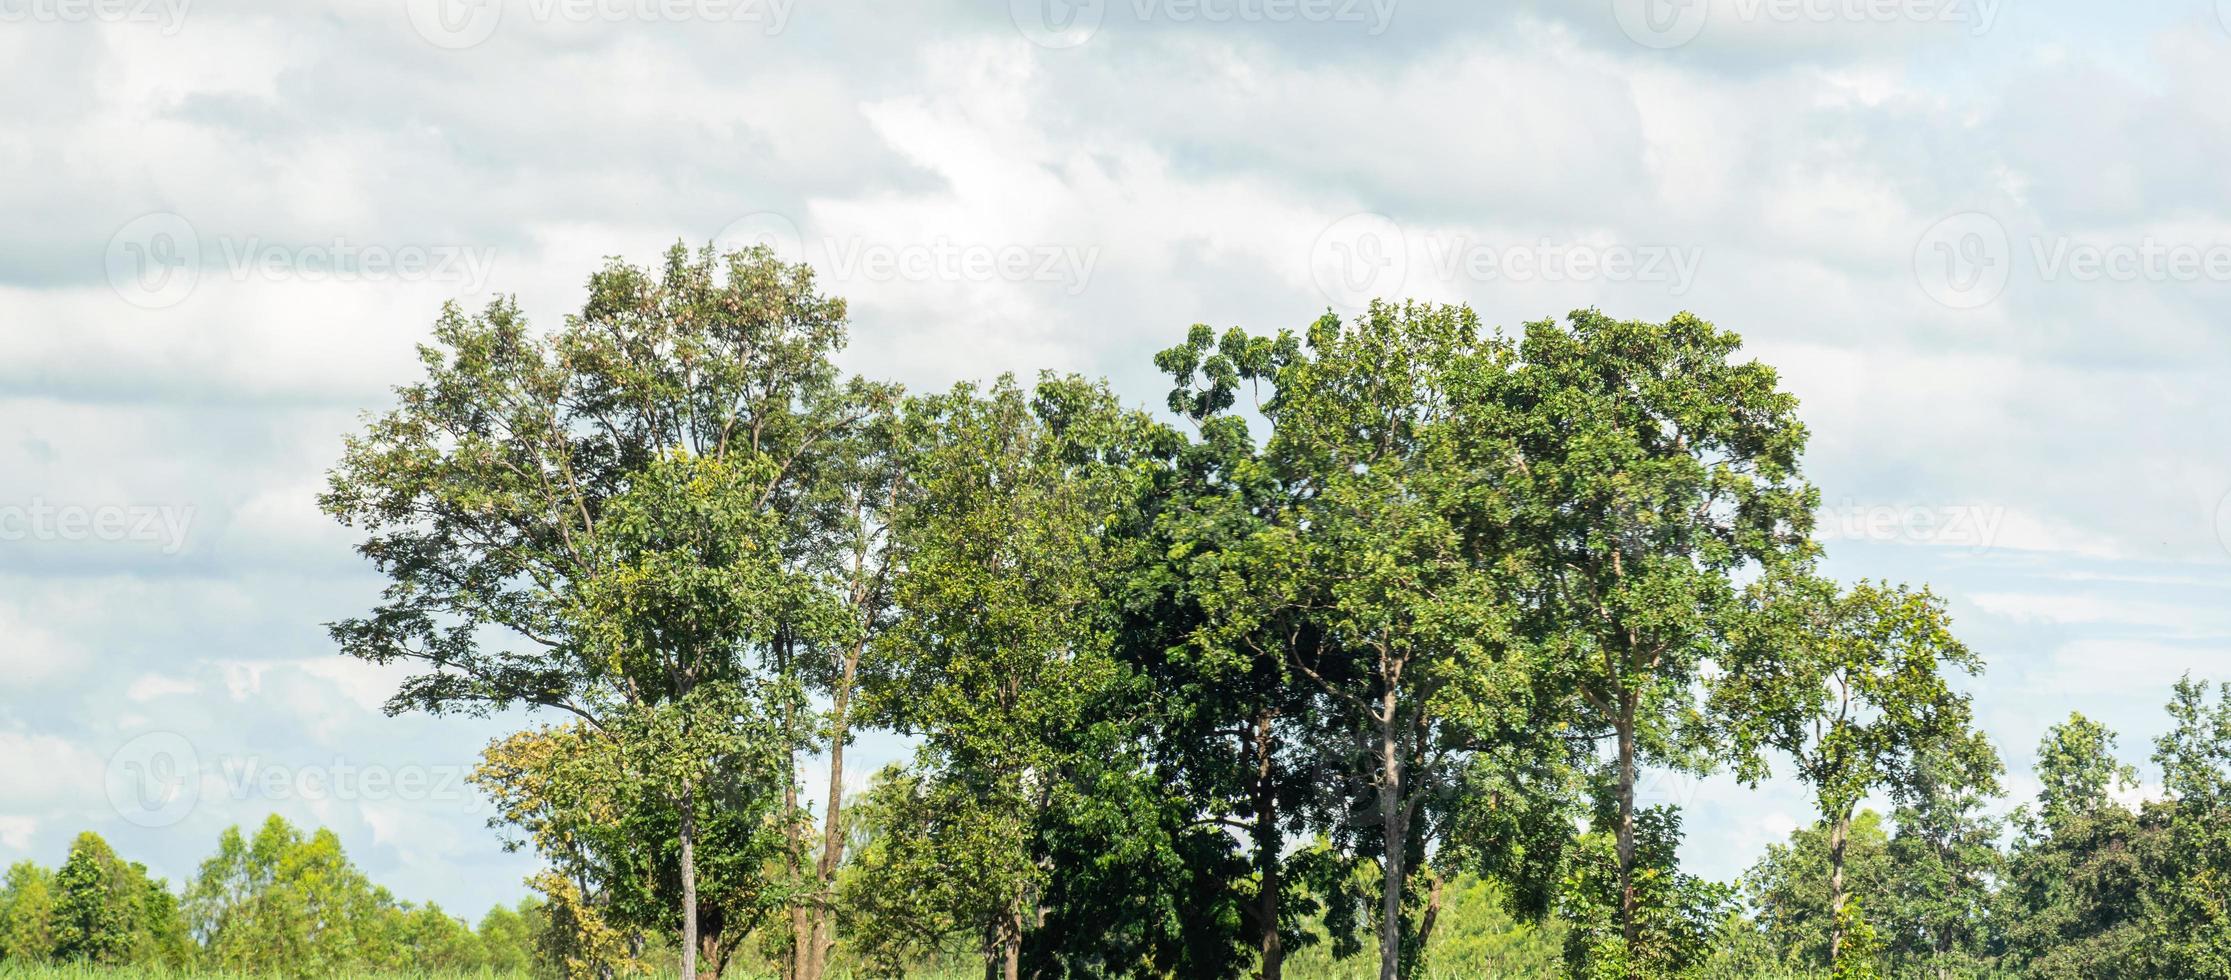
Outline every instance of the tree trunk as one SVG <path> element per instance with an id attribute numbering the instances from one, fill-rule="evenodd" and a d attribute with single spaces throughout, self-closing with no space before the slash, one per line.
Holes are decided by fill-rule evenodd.
<path id="1" fill-rule="evenodd" d="M 840 681 L 833 695 L 832 716 L 832 734 L 829 751 L 829 789 L 823 824 L 822 852 L 817 869 L 816 901 L 811 910 L 811 922 L 808 934 L 809 949 L 800 980 L 819 980 L 826 973 L 828 960 L 834 946 L 831 895 L 837 870 L 842 859 L 844 836 L 842 822 L 845 743 L 848 735 L 849 698 L 856 679 L 861 647 L 855 644 L 844 660 Z"/>
<path id="2" fill-rule="evenodd" d="M 1622 937 L 1630 952 L 1639 940 L 1638 905 L 1634 882 L 1636 844 L 1634 819 L 1636 751 L 1635 718 L 1639 697 L 1634 692 L 1621 694 L 1620 714 L 1616 727 L 1617 744 L 1618 820 L 1616 835 Z M 1631 966 L 1629 976 L 1640 977 Z"/>
<path id="3" fill-rule="evenodd" d="M 1380 980 L 1399 980 L 1401 948 L 1401 903 L 1406 877 L 1405 859 L 1406 831 L 1403 806 L 1402 766 L 1396 733 L 1394 694 L 1391 689 L 1385 697 L 1380 720 L 1380 753 L 1379 806 L 1383 840 L 1383 907 L 1379 933 L 1381 952 Z"/>
<path id="4" fill-rule="evenodd" d="M 699 931 L 696 876 L 694 860 L 695 832 L 693 786 L 685 781 L 681 787 L 679 817 L 680 868 L 683 912 L 680 977 L 684 980 L 693 980 L 697 977 Z"/>
<path id="5" fill-rule="evenodd" d="M 807 973 L 811 938 L 811 927 L 805 901 L 793 901 L 788 911 L 791 930 L 791 948 L 784 972 L 793 980 L 812 980 Z M 807 874 L 807 869 L 797 863 L 804 852 L 805 843 L 799 827 L 801 816 L 796 783 L 794 779 L 785 789 L 785 811 L 793 882 Z"/>
<path id="6" fill-rule="evenodd" d="M 1275 748 L 1272 735 L 1273 715 L 1267 711 L 1258 714 L 1255 736 L 1257 759 L 1254 790 L 1255 804 L 1254 849 L 1260 877 L 1256 914 L 1259 930 L 1259 980 L 1281 980 L 1284 952 L 1278 926 L 1282 886 L 1282 838 L 1278 826 L 1276 785 L 1274 780 Z"/>
<path id="7" fill-rule="evenodd" d="M 1426 907 L 1421 919 L 1421 925 L 1417 940 L 1418 950 L 1421 955 L 1427 947 L 1436 922 L 1441 905 L 1445 881 L 1438 872 L 1428 870 L 1430 882 Z"/>
<path id="8" fill-rule="evenodd" d="M 700 936 L 700 947 L 699 966 L 703 972 L 700 980 L 716 980 L 724 970 L 729 951 L 722 945 L 718 932 L 708 932 Z"/>
<path id="9" fill-rule="evenodd" d="M 785 865 L 793 884 L 801 883 L 807 871 L 801 864 L 806 845 L 800 826 L 797 753 L 802 740 L 798 735 L 795 706 L 785 704 L 782 728 L 791 769 L 784 788 L 783 817 L 786 848 Z M 789 980 L 812 980 L 806 973 L 811 931 L 804 903 L 793 900 L 786 911 L 790 927 L 790 950 L 780 963 L 780 973 Z M 793 644 L 786 634 L 777 640 L 777 676 L 792 677 Z"/>
<path id="10" fill-rule="evenodd" d="M 1001 947 L 1001 975 L 1004 980 L 1020 980 L 1020 948 L 1023 925 L 1023 915 L 1019 900 L 1002 926 Z"/>
<path id="11" fill-rule="evenodd" d="M 1829 882 L 1831 923 L 1829 949 L 1830 966 L 1834 966 L 1841 950 L 1844 936 L 1843 914 L 1846 903 L 1844 871 L 1845 854 L 1850 822 L 1850 808 L 1843 808 L 1831 821 L 1828 846 L 1830 869 Z"/>

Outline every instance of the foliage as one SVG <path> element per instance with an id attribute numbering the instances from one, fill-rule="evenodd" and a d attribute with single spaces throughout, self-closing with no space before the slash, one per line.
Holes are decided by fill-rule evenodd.
<path id="1" fill-rule="evenodd" d="M 1834 967 L 1842 955 L 1848 841 L 1855 809 L 1868 794 L 1885 788 L 1903 801 L 1947 790 L 1993 793 L 2000 765 L 1989 744 L 1973 731 L 1969 696 L 1950 687 L 1953 673 L 1979 673 L 1981 661 L 1953 636 L 1941 601 L 1930 593 L 1863 582 L 1847 590 L 1798 571 L 1771 573 L 1748 590 L 1745 613 L 1737 622 L 1725 674 L 1712 682 L 1714 708 L 1736 737 L 1742 773 L 1754 780 L 1768 769 L 1759 748 L 1777 749 L 1812 791 L 1827 832 L 1827 939 L 1824 962 Z"/>
<path id="2" fill-rule="evenodd" d="M 251 840 L 230 828 L 181 897 L 140 866 L 120 859 L 95 834 L 80 834 L 59 873 L 25 862 L 11 868 L 0 902 L 9 936 L 0 961 L 14 968 L 52 961 L 151 970 L 324 977 L 412 971 L 520 973 L 532 967 L 532 950 L 544 928 L 539 905 L 492 909 L 479 933 L 435 906 L 398 902 L 354 868 L 329 830 L 305 835 L 274 815 Z"/>
<path id="3" fill-rule="evenodd" d="M 48 960 L 53 955 L 55 885 L 53 872 L 27 860 L 9 866 L 4 883 L 0 883 L 0 961 L 34 962 Z"/>
<path id="4" fill-rule="evenodd" d="M 1635 857 L 1631 863 L 1621 861 L 1617 836 L 1598 831 L 1579 838 L 1560 898 L 1560 916 L 1568 925 L 1564 955 L 1570 975 L 1589 980 L 1634 976 L 1675 977 L 1692 975 L 1702 968 L 1734 897 L 1734 888 L 1679 872 L 1677 854 L 1680 837 L 1680 814 L 1669 806 L 1654 806 L 1636 813 Z M 1623 897 L 1630 882 L 1635 900 L 1623 909 Z M 1602 809 L 1608 812 L 1617 803 L 1608 799 Z"/>
<path id="5" fill-rule="evenodd" d="M 79 960 L 106 965 L 136 963 L 182 966 L 190 951 L 177 900 L 164 882 L 149 877 L 143 865 L 122 861 L 99 835 L 87 831 L 76 838 L 64 863 L 53 879 L 51 959 Z"/>
<path id="6" fill-rule="evenodd" d="M 1741 338 L 1685 312 L 1662 323 L 1618 320 L 1591 310 L 1572 313 L 1566 326 L 1547 321 L 1527 325 L 1503 402 L 1512 429 L 1520 488 L 1512 533 L 1530 580 L 1527 630 L 1543 643 L 1544 688 L 1568 693 L 1579 733 L 1610 742 L 1599 776 L 1611 806 L 1596 824 L 1614 841 L 1615 917 L 1634 964 L 1688 961 L 1688 953 L 1652 944 L 1645 918 L 1671 913 L 1644 907 L 1645 846 L 1634 791 L 1637 772 L 1648 763 L 1692 770 L 1710 769 L 1716 745 L 1695 738 L 1697 682 L 1709 661 L 1724 654 L 1724 637 L 1740 609 L 1737 576 L 1803 561 L 1814 550 L 1807 537 L 1818 496 L 1797 471 L 1806 433 L 1772 367 L 1736 358 Z M 1601 936 L 1592 928 L 1576 931 L 1601 952 Z"/>

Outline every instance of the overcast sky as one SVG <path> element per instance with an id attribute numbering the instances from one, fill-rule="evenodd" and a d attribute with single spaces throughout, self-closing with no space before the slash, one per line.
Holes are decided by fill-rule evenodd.
<path id="1" fill-rule="evenodd" d="M 1654 320 L 1687 309 L 1740 333 L 1801 398 L 1835 575 L 1932 583 L 1990 669 L 1973 689 L 2021 799 L 2042 729 L 2078 708 L 2121 730 L 2124 755 L 2142 764 L 2180 672 L 2231 679 L 2231 428 L 2231 99 L 2231 15 L 2209 0 L 2124 5 L 2028 0 L 1613 0 L 1430 4 L 1417 0 L 918 0 L 409 0 L 0 0 L 0 259 L 0 859 L 59 863 L 71 834 L 93 828 L 176 883 L 228 827 L 274 813 L 333 828 L 376 882 L 468 915 L 522 896 L 530 859 L 501 853 L 481 802 L 457 780 L 490 736 L 525 721 L 382 717 L 396 675 L 339 657 L 320 624 L 365 610 L 380 584 L 313 501 L 344 434 L 418 372 L 412 352 L 443 302 L 512 294 L 544 324 L 580 306 L 583 278 L 607 254 L 646 260 L 674 241 L 771 242 L 812 262 L 854 315 L 847 367 L 922 387 L 1045 367 L 1105 375 L 1142 407 L 1162 400 L 1147 356 L 1197 322 L 1276 331 L 1379 294 L 1466 302 L 1507 327 L 1585 307 Z M 1791 787 L 1655 779 L 1644 795 L 1687 804 L 1690 868 L 1728 878 L 1810 813 Z M 150 811 L 133 788 L 183 779 L 190 793 Z"/>

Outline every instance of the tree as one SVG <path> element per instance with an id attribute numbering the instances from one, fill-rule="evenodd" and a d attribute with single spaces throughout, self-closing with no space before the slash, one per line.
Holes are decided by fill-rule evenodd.
<path id="1" fill-rule="evenodd" d="M 1589 980 L 1610 980 L 1630 976 L 1685 977 L 1702 965 L 1731 910 L 1733 888 L 1680 872 L 1677 852 L 1681 837 L 1679 811 L 1661 804 L 1637 812 L 1634 861 L 1621 860 L 1617 835 L 1596 831 L 1583 836 L 1575 844 L 1559 894 L 1560 916 L 1568 925 L 1565 956 L 1568 975 Z M 1636 900 L 1630 910 L 1625 900 L 1631 888 Z"/>
<path id="2" fill-rule="evenodd" d="M 544 926 L 545 918 L 541 903 L 531 899 L 521 900 L 517 907 L 494 906 L 482 917 L 475 930 L 480 942 L 482 963 L 489 972 L 505 975 L 517 975 L 527 973 L 535 962 L 538 933 Z"/>
<path id="3" fill-rule="evenodd" d="M 1288 948 L 1303 941 L 1308 902 L 1292 900 L 1285 855 L 1288 836 L 1328 826 L 1321 767 L 1309 754 L 1312 729 L 1327 723 L 1314 688 L 1298 680 L 1292 665 L 1325 644 L 1328 635 L 1302 605 L 1281 599 L 1280 580 L 1291 575 L 1260 542 L 1281 532 L 1302 496 L 1265 457 L 1243 418 L 1232 411 L 1243 387 L 1254 395 L 1256 410 L 1279 365 L 1299 357 L 1294 336 L 1252 337 L 1234 328 L 1218 340 L 1210 327 L 1196 324 L 1185 342 L 1157 354 L 1156 364 L 1174 380 L 1168 406 L 1196 426 L 1197 440 L 1168 432 L 1139 491 L 1135 520 L 1118 532 L 1125 572 L 1114 587 L 1116 655 L 1152 685 L 1147 733 L 1155 770 L 1208 826 L 1229 830 L 1245 842 L 1253 877 L 1222 875 L 1253 939 L 1259 978 L 1279 978 Z M 1193 852 L 1213 865 L 1230 859 L 1218 849 Z"/>
<path id="4" fill-rule="evenodd" d="M 1508 345 L 1481 335 L 1475 314 L 1465 308 L 1376 303 L 1349 328 L 1329 314 L 1310 327 L 1305 346 L 1286 336 L 1269 343 L 1227 339 L 1226 348 L 1247 351 L 1244 375 L 1268 373 L 1275 393 L 1260 408 L 1273 427 L 1264 454 L 1277 480 L 1296 498 L 1246 544 L 1243 596 L 1225 598 L 1239 626 L 1295 636 L 1274 649 L 1328 706 L 1317 757 L 1334 760 L 1324 771 L 1362 774 L 1366 785 L 1320 792 L 1352 807 L 1340 832 L 1380 863 L 1380 975 L 1390 980 L 1415 967 L 1424 920 L 1405 915 L 1407 893 L 1471 761 L 1502 732 L 1524 738 L 1532 676 L 1522 649 L 1503 535 L 1515 512 L 1506 473 L 1512 454 L 1499 409 L 1488 399 L 1511 360 Z"/>
<path id="5" fill-rule="evenodd" d="M 1930 593 L 1862 582 L 1846 591 L 1813 576 L 1773 574 L 1748 591 L 1747 612 L 1735 630 L 1725 674 L 1713 682 L 1713 698 L 1745 756 L 1742 773 L 1755 781 L 1768 767 L 1755 751 L 1762 745 L 1788 756 L 1795 774 L 1811 788 L 1828 833 L 1829 965 L 1834 967 L 1842 947 L 1845 853 L 1852 817 L 1861 801 L 1880 788 L 1906 799 L 1921 785 L 1924 754 L 1938 750 L 1937 765 L 1951 767 L 1954 780 L 1970 785 L 1990 781 L 1999 764 L 1986 743 L 1972 738 L 1969 698 L 1949 686 L 1949 672 L 1978 673 L 1981 661 L 1952 635 L 1942 602 Z"/>
<path id="6" fill-rule="evenodd" d="M 1046 874 L 1034 832 L 1038 815 L 1058 807 L 1070 789 L 1064 770 L 1076 745 L 1074 728 L 1118 673 L 1094 627 L 1103 532 L 1122 499 L 1120 473 L 1145 422 L 1117 408 L 1110 392 L 1077 379 L 1047 377 L 1029 394 L 1007 377 L 982 392 L 969 384 L 912 402 L 909 411 L 919 492 L 894 524 L 904 569 L 895 592 L 905 616 L 888 636 L 890 655 L 878 683 L 878 712 L 900 730 L 922 737 L 917 765 L 926 777 L 917 797 L 942 800 L 934 825 L 893 837 L 893 854 L 909 853 L 899 841 L 917 841 L 944 861 L 895 863 L 891 867 L 968 867 L 977 896 L 954 925 L 981 935 L 987 964 L 1012 980 L 1020 974 L 1023 939 Z M 917 805 L 896 812 L 928 813 Z"/>
<path id="7" fill-rule="evenodd" d="M 2113 754 L 2116 738 L 2113 732 L 2077 712 L 2071 712 L 2066 722 L 2048 729 L 2038 748 L 2036 770 L 2041 787 L 2034 816 L 2025 809 L 2016 815 L 2032 836 L 2100 814 L 2117 805 L 2113 795 L 2137 784 L 2136 768 L 2115 759 Z"/>
<path id="8" fill-rule="evenodd" d="M 0 887 L 0 960 L 37 963 L 50 959 L 54 952 L 55 873 L 27 860 L 10 866 Z"/>
<path id="9" fill-rule="evenodd" d="M 1694 683 L 1738 606 L 1734 576 L 1800 559 L 1812 549 L 1807 539 L 1817 496 L 1797 473 L 1805 436 L 1792 396 L 1778 389 L 1776 372 L 1757 361 L 1735 362 L 1740 338 L 1685 312 L 1663 323 L 1619 321 L 1592 310 L 1572 313 L 1567 328 L 1548 321 L 1529 324 L 1498 398 L 1510 428 L 1511 533 L 1532 593 L 1525 633 L 1542 638 L 1544 663 L 1557 688 L 1573 692 L 1579 728 L 1613 742 L 1608 774 L 1620 888 L 1619 917 L 1628 943 L 1640 937 L 1635 792 L 1636 772 L 1648 761 L 1702 767 L 1678 742 L 1679 727 L 1693 712 Z"/>
<path id="10" fill-rule="evenodd" d="M 142 965 L 184 968 L 189 950 L 177 902 L 163 881 L 151 878 L 143 865 L 122 861 L 99 835 L 87 831 L 76 836 L 66 861 L 53 878 L 52 955 L 56 960 L 83 961 L 101 965 Z"/>
<path id="11" fill-rule="evenodd" d="M 809 685 L 827 696 L 826 781 L 828 795 L 822 815 L 818 855 L 808 855 L 806 898 L 793 904 L 791 976 L 799 980 L 817 980 L 826 973 L 835 942 L 838 879 L 847 838 L 844 810 L 846 752 L 858 721 L 859 686 L 864 675 L 877 669 L 869 660 L 881 653 L 882 638 L 896 625 L 898 614 L 894 592 L 900 568 L 892 522 L 912 494 L 910 446 L 895 408 L 896 388 L 871 389 L 872 413 L 850 431 L 823 465 L 823 478 L 814 482 L 821 538 L 805 552 L 805 564 L 840 601 L 846 618 L 840 640 L 819 645 L 820 655 L 804 674 Z"/>
<path id="12" fill-rule="evenodd" d="M 2073 711 L 2066 721 L 2049 729 L 2038 746 L 2036 774 L 2042 785 L 2036 807 L 2018 809 L 2014 819 L 2023 832 L 2011 857 L 1998 896 L 2008 961 L 2029 975 L 2048 977 L 2145 975 L 2134 968 L 2146 940 L 2140 914 L 2147 886 L 2139 855 L 2165 847 L 2160 828 L 2115 801 L 2112 794 L 2135 782 L 2135 769 L 2114 758 L 2115 733 Z"/>
<path id="13" fill-rule="evenodd" d="M 2188 672 L 2176 683 L 2167 709 L 2174 726 L 2157 740 L 2153 760 L 2163 773 L 2163 788 L 2176 800 L 2200 809 L 2213 809 L 2231 805 L 2231 683 L 2219 684 L 2217 701 L 2212 705 L 2207 702 L 2208 686 L 2205 681 L 2194 681 Z"/>
<path id="14" fill-rule="evenodd" d="M 553 959 L 591 969 L 612 965 L 600 936 L 615 934 L 625 944 L 678 931 L 683 906 L 678 796 L 666 787 L 694 778 L 701 809 L 693 837 L 695 867 L 693 905 L 698 911 L 700 957 L 716 973 L 735 953 L 739 939 L 766 921 L 786 895 L 768 871 L 785 853 L 781 836 L 772 830 L 779 813 L 780 763 L 776 720 L 741 713 L 763 707 L 716 684 L 671 707 L 616 715 L 614 738 L 574 723 L 513 734 L 489 746 L 471 779 L 497 803 L 499 821 L 523 835 L 506 839 L 506 848 L 532 847 L 550 861 L 550 871 L 535 881 L 550 902 L 571 902 L 545 929 L 581 929 L 582 935 L 545 937 Z M 744 734 L 725 750 L 757 755 L 756 760 L 729 768 L 713 766 L 706 752 L 724 750 L 714 735 L 745 723 Z M 695 731 L 682 732 L 678 712 L 701 712 Z M 760 774 L 757 779 L 710 779 L 713 771 Z"/>
<path id="15" fill-rule="evenodd" d="M 1916 760 L 1910 784 L 1892 818 L 1896 829 L 1888 844 L 1889 894 L 1870 906 L 1879 909 L 1885 948 L 1894 961 L 1922 966 L 1941 976 L 1951 969 L 1971 969 L 1987 959 L 1997 939 L 1992 907 L 1994 885 L 2002 873 L 2003 857 L 1998 848 L 2003 822 L 1985 811 L 1991 800 L 1999 795 L 2003 768 L 1982 732 L 1971 732 L 1967 738 L 1926 746 Z"/>
<path id="16" fill-rule="evenodd" d="M 392 581 L 373 613 L 330 626 L 344 653 L 377 663 L 409 662 L 427 669 L 403 683 L 388 709 L 482 712 L 519 704 L 571 713 L 610 738 L 613 706 L 645 712 L 687 697 L 703 679 L 744 677 L 747 653 L 772 680 L 754 691 L 796 691 L 801 651 L 845 639 L 824 629 L 842 620 L 797 563 L 822 514 L 813 481 L 847 436 L 889 396 L 879 386 L 841 383 L 829 355 L 844 344 L 843 303 L 816 294 L 809 269 L 782 264 L 767 250 L 692 257 L 677 244 L 656 273 L 615 261 L 591 278 L 584 310 L 555 333 L 536 334 L 512 301 L 496 301 L 475 317 L 447 307 L 421 356 L 427 379 L 397 390 L 398 405 L 350 440 L 320 505 L 367 536 L 358 549 Z M 660 622 L 619 617 L 629 596 L 685 603 L 707 591 L 728 591 L 720 620 Z M 698 952 L 692 859 L 681 867 L 684 970 L 694 975 Z M 694 786 L 683 785 L 678 834 L 694 859 Z M 782 731 L 794 750 L 810 736 L 792 709 Z M 780 595 L 744 590 L 752 577 L 781 580 Z M 749 541 L 724 542 L 715 535 L 743 523 L 755 530 Z M 668 646 L 667 626 L 685 631 Z"/>
<path id="17" fill-rule="evenodd" d="M 1830 887 L 1831 829 L 1825 821 L 1793 831 L 1786 843 L 1770 844 L 1760 860 L 1742 876 L 1741 884 L 1758 926 L 1774 947 L 1784 967 L 1813 968 L 1830 960 L 1829 949 L 1838 924 L 1835 900 Z M 1844 838 L 1847 902 L 1853 895 L 1875 908 L 1889 890 L 1896 873 L 1888 854 L 1888 832 L 1880 815 L 1872 810 L 1860 810 L 1851 820 Z"/>
<path id="18" fill-rule="evenodd" d="M 87 960 L 104 965 L 128 962 L 130 937 L 136 918 L 133 897 L 120 887 L 119 859 L 100 836 L 87 831 L 76 838 L 56 878 L 55 929 L 55 957 L 64 960 Z"/>
<path id="19" fill-rule="evenodd" d="M 385 890 L 376 887 L 349 861 L 337 836 L 322 828 L 307 836 L 279 816 L 271 815 L 251 840 L 232 827 L 221 834 L 217 852 L 204 862 L 185 896 L 184 907 L 208 962 L 223 969 L 244 972 L 286 971 L 306 975 L 330 975 L 396 962 L 392 934 L 397 904 Z"/>

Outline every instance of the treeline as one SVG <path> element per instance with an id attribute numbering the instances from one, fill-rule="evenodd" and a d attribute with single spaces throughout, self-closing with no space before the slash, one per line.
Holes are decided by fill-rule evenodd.
<path id="1" fill-rule="evenodd" d="M 274 814 L 251 839 L 229 828 L 193 880 L 176 892 L 139 863 L 123 861 L 96 833 L 80 833 L 58 870 L 24 860 L 10 867 L 0 891 L 0 964 L 80 963 L 178 972 L 203 970 L 286 976 L 330 976 L 367 973 L 526 973 L 534 962 L 547 925 L 537 901 L 490 909 L 475 928 L 434 905 L 398 901 L 384 888 L 374 885 L 347 859 L 336 836 L 323 828 L 307 836 Z"/>
<path id="2" fill-rule="evenodd" d="M 2231 870 L 2231 687 L 2210 688 L 2188 678 L 2177 684 L 2167 708 L 2173 727 L 2155 741 L 2151 760 L 2165 776 L 2160 791 L 2140 801 L 2135 768 L 2115 757 L 2115 734 L 2078 713 L 2047 731 L 2038 748 L 2039 796 L 2002 821 L 1988 810 L 1996 789 L 1988 785 L 1918 797 L 1894 810 L 1888 826 L 1870 810 L 1853 823 L 1843 848 L 1851 895 L 1873 925 L 1857 948 L 1894 975 L 1968 977 L 2211 977 L 2231 975 L 2231 912 L 2225 889 Z M 1724 975 L 1753 975 L 1825 963 L 1832 917 L 1823 888 L 1835 840 L 1821 827 L 1812 827 L 1775 846 L 1742 880 L 1752 915 L 1730 919 L 1716 960 Z"/>
<path id="3" fill-rule="evenodd" d="M 838 371 L 845 307 L 765 249 L 722 255 L 676 248 L 654 269 L 614 262 L 591 276 L 581 312 L 540 330 L 510 301 L 443 313 L 420 357 L 425 375 L 351 438 L 320 502 L 391 582 L 376 609 L 330 627 L 345 654 L 418 667 L 389 709 L 477 713 L 524 704 L 556 719 L 491 744 L 477 775 L 511 837 L 549 862 L 536 881 L 568 974 L 605 976 L 640 968 L 647 937 L 675 936 L 685 976 L 762 955 L 788 980 L 857 972 L 896 975 L 921 957 L 962 951 L 993 977 L 1276 977 L 1298 952 L 1373 959 L 1384 980 L 1429 974 L 1453 881 L 1486 880 L 1511 915 L 1559 924 L 1565 970 L 1587 978 L 1698 975 L 1729 944 L 1732 890 L 1680 870 L 1681 811 L 1638 801 L 1637 778 L 1651 770 L 1793 775 L 1811 788 L 1823 823 L 1815 941 L 1796 958 L 1863 977 L 1901 943 L 1851 863 L 1864 800 L 1886 795 L 1918 814 L 1961 814 L 2001 773 L 1960 685 L 1981 669 L 1927 589 L 1822 579 L 1796 399 L 1727 332 L 1686 313 L 1656 324 L 1583 311 L 1504 335 L 1460 307 L 1379 303 L 1350 323 L 1328 315 L 1298 333 L 1193 328 L 1154 359 L 1171 384 L 1163 413 L 1127 406 L 1105 383 L 1056 373 L 920 394 Z M 917 754 L 847 802 L 845 747 L 870 727 L 912 736 Z M 809 765 L 830 796 L 804 799 Z"/>

